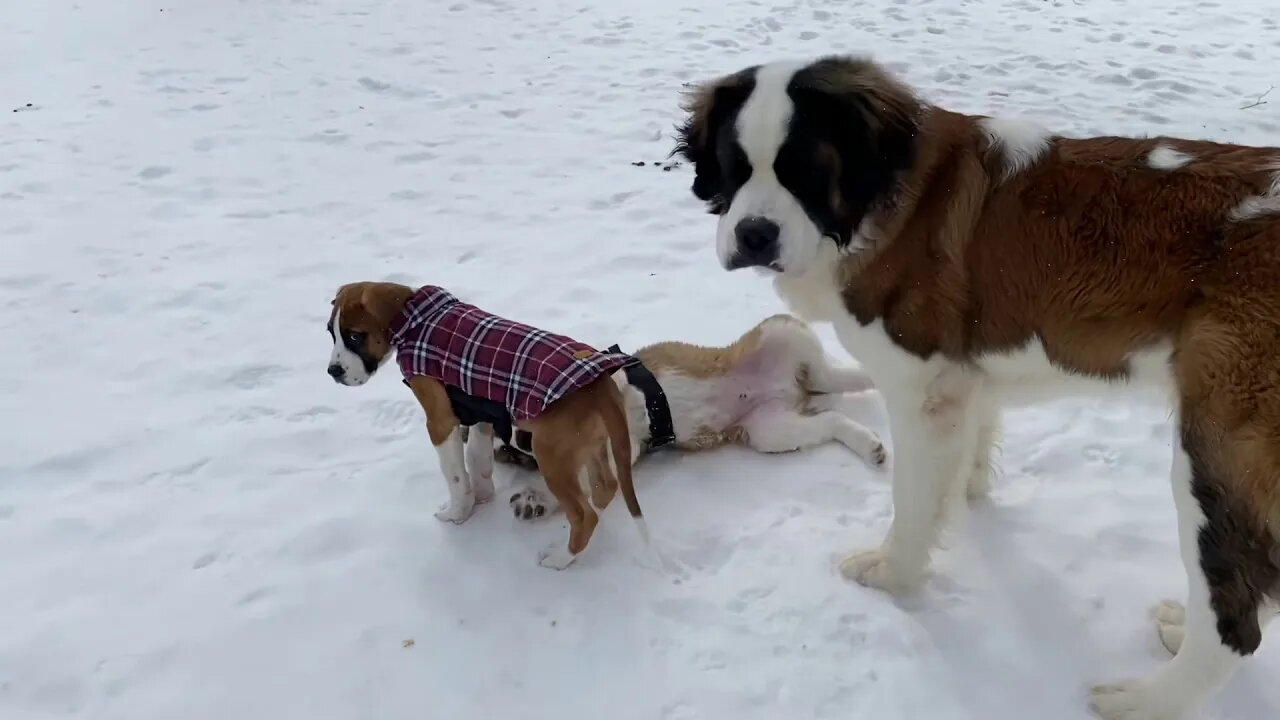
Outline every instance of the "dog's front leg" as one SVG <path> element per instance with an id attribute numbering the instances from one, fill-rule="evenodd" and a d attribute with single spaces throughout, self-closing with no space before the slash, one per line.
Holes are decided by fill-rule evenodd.
<path id="1" fill-rule="evenodd" d="M 841 564 L 842 574 L 863 584 L 895 593 L 913 589 L 922 579 L 942 525 L 945 500 L 962 469 L 968 470 L 977 443 L 976 427 L 971 416 L 975 397 L 980 390 L 980 379 L 962 367 L 946 367 L 924 387 L 891 384 L 881 387 L 889 415 L 895 461 L 892 493 L 894 516 L 890 530 L 880 549 L 849 555 Z"/>
<path id="2" fill-rule="evenodd" d="M 444 386 L 434 379 L 420 376 L 409 380 L 409 386 L 425 412 L 428 435 L 436 450 L 441 469 L 449 494 L 449 502 L 434 514 L 439 520 L 461 523 L 470 517 L 474 509 L 476 498 L 464 459 L 464 436 L 467 432 L 454 413 Z M 472 443 L 476 440 L 475 436 L 481 433 L 472 433 Z"/>
<path id="3" fill-rule="evenodd" d="M 436 517 L 443 521 L 462 523 L 470 517 L 476 503 L 476 496 L 464 462 L 464 445 L 462 439 L 462 425 L 455 425 L 444 441 L 436 446 L 441 469 L 449 492 L 449 502 L 435 513 Z"/>

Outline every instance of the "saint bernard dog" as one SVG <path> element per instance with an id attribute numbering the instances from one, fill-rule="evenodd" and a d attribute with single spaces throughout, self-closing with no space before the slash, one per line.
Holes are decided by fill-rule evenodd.
<path id="1" fill-rule="evenodd" d="M 1176 410 L 1171 476 L 1188 591 L 1185 604 L 1166 603 L 1155 610 L 1160 638 L 1175 657 L 1147 679 L 1094 687 L 1090 706 L 1106 720 L 1172 720 L 1200 708 L 1258 648 L 1280 592 L 1280 150 L 1172 138 L 1064 137 L 1026 122 L 960 114 L 926 103 L 874 62 L 854 57 L 755 66 L 699 85 L 690 92 L 676 150 L 695 166 L 694 192 L 718 218 L 717 251 L 724 269 L 754 268 L 772 277 L 778 295 L 802 318 L 832 322 L 841 343 L 859 360 L 886 401 L 895 453 L 892 526 L 880 548 L 850 555 L 840 564 L 844 576 L 890 592 L 908 591 L 922 582 L 951 491 L 984 494 L 1000 408 L 1070 393 L 1140 384 L 1164 389 Z"/>

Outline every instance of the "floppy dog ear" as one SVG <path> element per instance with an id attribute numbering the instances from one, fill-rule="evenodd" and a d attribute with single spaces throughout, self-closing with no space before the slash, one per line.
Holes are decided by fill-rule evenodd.
<path id="1" fill-rule="evenodd" d="M 879 67 L 867 60 L 834 56 L 821 59 L 796 74 L 789 90 L 798 108 L 803 107 L 806 120 L 822 126 L 821 135 L 835 139 L 834 147 L 840 158 L 839 167 L 847 169 L 838 180 L 843 202 L 858 218 L 874 202 L 892 191 L 900 173 L 910 167 L 915 155 L 921 103 L 909 89 Z"/>
<path id="2" fill-rule="evenodd" d="M 712 214 L 720 214 L 726 209 L 721 195 L 722 175 L 717 155 L 717 138 L 723 127 L 737 112 L 745 102 L 754 85 L 754 67 L 695 87 L 688 91 L 682 105 L 687 118 L 677 129 L 677 143 L 672 155 L 679 154 L 694 165 L 695 177 L 691 190 L 695 196 L 707 203 Z"/>
<path id="3" fill-rule="evenodd" d="M 413 289 L 392 283 L 369 282 L 361 283 L 357 297 L 358 306 L 383 328 L 388 327 L 405 306 L 413 294 Z"/>

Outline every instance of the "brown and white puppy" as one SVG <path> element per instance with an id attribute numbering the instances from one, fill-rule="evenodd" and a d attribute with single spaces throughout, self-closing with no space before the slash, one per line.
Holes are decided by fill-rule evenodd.
<path id="1" fill-rule="evenodd" d="M 842 394 L 871 390 L 870 380 L 860 371 L 831 364 L 817 336 L 804 322 L 789 315 L 777 315 L 766 319 L 727 346 L 709 347 L 680 342 L 664 342 L 644 347 L 632 353 L 653 375 L 665 395 L 674 436 L 672 446 L 683 451 L 705 450 L 729 444 L 743 445 L 764 453 L 792 452 L 837 440 L 873 466 L 884 465 L 887 456 L 883 444 L 873 431 L 828 407 L 829 401 Z M 626 373 L 618 372 L 613 377 L 623 393 L 634 463 L 651 442 L 651 417 L 643 390 L 631 383 Z M 534 487 L 513 494 L 509 501 L 517 519 L 536 519 L 555 509 L 555 504 Z M 499 461 L 536 469 L 519 450 L 504 444 L 494 450 Z"/>
<path id="2" fill-rule="evenodd" d="M 631 465 L 624 460 L 632 454 L 620 391 L 607 375 L 603 375 L 556 400 L 537 416 L 514 423 L 535 436 L 532 452 L 540 464 L 549 489 L 563 507 L 571 525 L 568 545 L 553 545 L 540 554 L 540 565 L 556 569 L 566 568 L 585 549 L 598 522 L 598 514 L 586 496 L 584 486 L 610 489 L 620 486 L 630 512 L 647 542 L 648 536 L 632 484 Z M 492 424 L 477 423 L 464 447 L 462 427 L 452 398 L 443 383 L 431 377 L 415 374 L 405 380 L 425 412 L 428 436 L 436 449 L 451 501 L 436 514 L 439 519 L 460 523 L 468 518 L 476 504 L 486 502 L 494 496 Z M 397 348 L 393 345 L 391 329 L 416 291 L 394 283 L 361 282 L 342 286 L 335 296 L 328 329 L 335 342 L 328 372 L 340 384 L 356 386 L 365 384 Z M 615 457 L 616 475 L 608 460 Z M 475 403 L 477 399 L 462 396 L 466 402 Z"/>
<path id="3" fill-rule="evenodd" d="M 1176 408 L 1172 479 L 1189 590 L 1186 605 L 1168 604 L 1157 609 L 1161 638 L 1176 657 L 1147 680 L 1095 687 L 1091 705 L 1108 720 L 1171 720 L 1200 707 L 1258 647 L 1280 587 L 1280 150 L 1172 138 L 1064 137 L 1026 122 L 958 114 L 924 102 L 872 61 L 837 57 L 754 67 L 704 84 L 690 96 L 677 150 L 696 166 L 693 190 L 719 218 L 716 247 L 725 269 L 753 267 L 771 276 L 779 294 L 801 317 L 831 321 L 842 343 L 862 364 L 887 402 L 896 456 L 893 524 L 881 548 L 848 556 L 843 574 L 871 586 L 902 592 L 920 583 L 939 530 L 940 509 L 954 482 L 983 493 L 999 408 L 1057 395 L 1141 384 L 1164 387 Z"/>

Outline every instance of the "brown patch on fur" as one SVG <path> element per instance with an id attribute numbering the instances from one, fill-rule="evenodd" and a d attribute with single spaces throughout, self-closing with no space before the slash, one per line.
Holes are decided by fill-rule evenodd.
<path id="1" fill-rule="evenodd" d="M 423 409 L 426 416 L 428 434 L 433 445 L 438 447 L 444 443 L 458 426 L 458 419 L 454 413 L 444 385 L 435 379 L 423 376 L 410 378 L 408 385 Z"/>
<path id="2" fill-rule="evenodd" d="M 334 298 L 330 321 L 337 315 L 340 319 L 341 330 L 363 332 L 366 336 L 363 352 L 370 357 L 378 359 L 384 358 L 392 349 L 389 340 L 389 327 L 402 310 L 414 291 L 412 288 L 393 283 L 359 282 L 345 285 L 339 288 Z"/>
<path id="3" fill-rule="evenodd" d="M 587 546 L 599 518 L 579 481 L 579 470 L 585 466 L 591 474 L 598 472 L 596 465 L 604 455 L 604 444 L 608 442 L 616 463 L 615 476 L 630 514 L 637 519 L 642 516 L 632 481 L 630 443 L 621 393 L 610 377 L 604 376 L 560 399 L 537 417 L 521 422 L 520 426 L 532 433 L 534 454 L 549 489 L 560 503 L 570 523 L 569 553 L 577 555 Z M 602 499 L 612 480 L 597 476 L 602 490 L 593 494 Z"/>
<path id="4" fill-rule="evenodd" d="M 742 362 L 743 358 L 758 349 L 764 325 L 775 322 L 801 322 L 790 315 L 778 314 L 765 319 L 732 343 L 724 346 L 704 346 L 678 341 L 660 342 L 637 350 L 633 355 L 639 359 L 655 374 L 662 370 L 671 371 L 697 379 L 703 379 L 724 376 L 734 367 Z"/>
<path id="5" fill-rule="evenodd" d="M 695 379 L 706 379 L 726 376 L 747 357 L 758 350 L 765 326 L 781 322 L 803 324 L 797 318 L 786 314 L 777 314 L 762 321 L 729 345 L 721 346 L 704 346 L 676 341 L 658 343 L 640 349 L 633 354 L 654 373 L 666 372 L 683 375 Z M 735 426 L 723 430 L 708 428 L 697 428 L 690 439 L 676 443 L 684 451 L 704 451 L 728 445 L 745 445 L 748 439 L 745 429 Z M 796 378 L 802 401 L 801 411 L 807 406 L 807 392 L 803 377 Z"/>
<path id="6" fill-rule="evenodd" d="M 690 440 L 679 444 L 680 449 L 688 451 L 704 451 L 728 445 L 739 445 L 746 444 L 749 438 L 745 429 L 740 426 L 732 426 L 722 431 L 718 431 L 707 428 L 701 428 L 696 431 Z"/>

